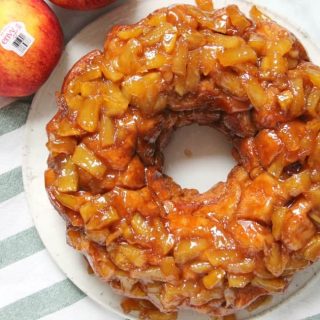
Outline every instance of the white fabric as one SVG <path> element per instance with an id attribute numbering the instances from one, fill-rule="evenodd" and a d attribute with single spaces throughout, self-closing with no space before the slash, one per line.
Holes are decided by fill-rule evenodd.
<path id="1" fill-rule="evenodd" d="M 16 234 L 33 226 L 33 222 L 31 216 L 28 211 L 28 207 L 24 193 L 22 193 L 4 202 L 0 203 L 0 215 L 1 219 L 0 228 L 0 241 Z"/>
<path id="2" fill-rule="evenodd" d="M 21 143 L 24 139 L 24 133 L 25 125 L 15 130 L 0 136 L 0 144 L 1 148 L 0 159 L 0 174 L 2 174 L 17 167 L 21 165 L 22 161 Z"/>
<path id="3" fill-rule="evenodd" d="M 92 302 L 89 297 L 87 297 L 65 308 L 39 319 L 44 320 L 66 320 L 73 319 L 76 314 L 76 320 L 86 320 L 90 319 L 95 320 L 123 320 L 123 318 L 113 315 L 112 316 L 102 307 Z"/>
<path id="4" fill-rule="evenodd" d="M 32 294 L 65 279 L 65 276 L 52 261 L 45 249 L 35 254 L 10 265 L 0 270 L 1 287 L 0 294 L 0 308 L 24 297 Z M 19 284 L 15 286 L 15 290 L 12 290 L 12 283 Z"/>

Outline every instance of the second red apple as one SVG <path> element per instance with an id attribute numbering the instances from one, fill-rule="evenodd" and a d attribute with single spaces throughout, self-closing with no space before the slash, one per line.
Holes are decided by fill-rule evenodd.
<path id="1" fill-rule="evenodd" d="M 83 10 L 88 10 L 101 8 L 115 1 L 116 0 L 49 0 L 52 2 L 57 5 L 68 9 Z"/>

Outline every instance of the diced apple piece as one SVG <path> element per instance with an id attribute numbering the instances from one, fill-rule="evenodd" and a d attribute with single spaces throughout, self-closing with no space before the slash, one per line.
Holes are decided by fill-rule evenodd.
<path id="1" fill-rule="evenodd" d="M 161 74 L 158 72 L 153 72 L 142 76 L 136 76 L 128 78 L 127 80 L 123 82 L 123 90 L 126 96 L 131 98 L 131 102 L 138 107 L 143 111 L 147 113 L 149 112 L 153 113 L 153 107 L 157 100 L 161 87 Z"/>
<path id="2" fill-rule="evenodd" d="M 152 14 L 147 23 L 148 23 L 148 25 L 155 27 L 165 24 L 167 21 L 167 13 L 165 12 L 157 12 Z"/>
<path id="3" fill-rule="evenodd" d="M 212 264 L 208 262 L 204 261 L 202 262 L 198 261 L 200 262 L 195 262 L 190 265 L 190 270 L 195 273 L 197 274 L 201 274 L 210 272 L 213 268 Z"/>
<path id="4" fill-rule="evenodd" d="M 231 228 L 232 234 L 235 239 L 238 243 L 240 247 L 246 250 L 250 250 L 252 252 L 258 252 L 263 250 L 266 244 L 272 240 L 272 235 L 269 229 L 254 221 L 248 220 L 238 220 L 232 223 Z"/>
<path id="5" fill-rule="evenodd" d="M 296 251 L 302 249 L 316 233 L 316 228 L 308 216 L 308 212 L 309 212 L 312 206 L 311 202 L 305 198 L 301 197 L 296 200 L 290 207 L 285 217 L 285 220 L 282 227 L 282 233 L 281 237 L 282 241 L 288 249 L 292 251 Z"/>
<path id="6" fill-rule="evenodd" d="M 309 213 L 309 217 L 311 218 L 314 223 L 320 225 L 320 212 L 318 210 L 314 210 Z"/>
<path id="7" fill-rule="evenodd" d="M 306 192 L 306 198 L 311 201 L 314 206 L 318 209 L 320 209 L 320 184 L 316 184 L 312 186 L 308 192 Z"/>
<path id="8" fill-rule="evenodd" d="M 206 289 L 212 289 L 224 279 L 226 273 L 225 272 L 223 269 L 218 268 L 211 271 L 209 274 L 202 278 L 203 285 L 204 285 Z"/>
<path id="9" fill-rule="evenodd" d="M 128 28 L 124 28 L 117 33 L 117 35 L 120 39 L 124 40 L 128 40 L 132 38 L 136 38 L 140 36 L 143 32 L 143 26 L 137 25 L 138 26 Z"/>
<path id="10" fill-rule="evenodd" d="M 221 75 L 220 79 L 217 79 L 217 82 L 222 88 L 230 93 L 235 96 L 240 97 L 245 97 L 247 93 L 238 75 L 235 74 L 230 72 L 222 72 Z"/>
<path id="11" fill-rule="evenodd" d="M 320 256 L 320 235 L 318 234 L 311 239 L 305 247 L 303 251 L 304 258 L 309 261 L 315 262 Z"/>
<path id="12" fill-rule="evenodd" d="M 74 96 L 75 95 L 76 95 L 80 94 L 81 88 L 81 81 L 79 81 L 79 78 L 76 78 L 71 81 L 70 82 L 67 87 L 67 92 Z"/>
<path id="13" fill-rule="evenodd" d="M 181 76 L 185 76 L 186 74 L 186 70 L 188 58 L 188 46 L 186 42 L 184 41 L 178 41 L 177 43 L 172 66 L 172 71 L 176 74 Z"/>
<path id="14" fill-rule="evenodd" d="M 276 277 L 277 277 L 281 276 L 284 271 L 289 260 L 289 256 L 286 250 L 283 248 L 277 243 L 273 243 L 271 247 L 266 250 L 264 260 L 266 268 Z"/>
<path id="15" fill-rule="evenodd" d="M 294 255 L 290 257 L 289 261 L 287 264 L 284 274 L 286 274 L 290 275 L 297 271 L 302 269 L 309 265 L 309 261 L 305 260 L 302 256 L 301 258 L 301 254 L 297 254 L 299 255 Z"/>
<path id="16" fill-rule="evenodd" d="M 309 77 L 310 81 L 317 87 L 320 88 L 320 68 L 315 66 L 307 65 L 304 69 L 305 74 Z"/>
<path id="17" fill-rule="evenodd" d="M 87 208 L 87 213 L 90 214 L 90 210 L 94 211 L 95 208 L 95 213 L 91 218 L 86 227 L 88 231 L 89 230 L 100 230 L 119 220 L 120 218 L 116 210 L 116 209 L 111 206 L 106 207 L 104 204 L 94 203 L 92 208 Z"/>
<path id="18" fill-rule="evenodd" d="M 81 74 L 73 79 L 68 85 L 68 93 L 73 94 L 71 95 L 76 95 L 81 93 L 81 86 L 83 82 L 91 81 L 100 79 L 102 77 L 102 73 L 100 67 L 97 65 L 91 65 L 90 68 L 81 73 Z"/>
<path id="19" fill-rule="evenodd" d="M 284 155 L 282 154 L 281 154 L 274 160 L 273 161 L 268 168 L 268 173 L 274 177 L 279 178 L 281 175 L 283 170 L 287 163 L 287 162 Z"/>
<path id="20" fill-rule="evenodd" d="M 240 37 L 236 36 L 232 36 L 216 33 L 209 35 L 208 38 L 208 44 L 211 44 L 217 46 L 222 47 L 225 49 L 233 49 L 241 47 L 243 45 L 245 45 L 245 41 Z"/>
<path id="21" fill-rule="evenodd" d="M 264 108 L 267 103 L 267 96 L 265 91 L 260 84 L 257 79 L 253 78 L 252 78 L 245 80 L 245 86 L 247 94 L 252 104 L 257 110 L 262 109 Z"/>
<path id="22" fill-rule="evenodd" d="M 196 0 L 196 3 L 198 7 L 202 10 L 207 11 L 213 11 L 214 7 L 213 5 L 213 1 L 211 0 Z"/>
<path id="23" fill-rule="evenodd" d="M 76 124 L 72 124 L 67 118 L 64 118 L 59 124 L 59 126 L 56 132 L 59 136 L 64 137 L 73 136 L 77 136 L 82 134 L 86 132 L 76 126 Z"/>
<path id="24" fill-rule="evenodd" d="M 280 292 L 284 290 L 287 284 L 287 283 L 284 279 L 280 278 L 270 279 L 264 279 L 256 277 L 250 283 L 254 286 L 260 287 L 268 291 L 269 292 Z"/>
<path id="25" fill-rule="evenodd" d="M 88 250 L 89 244 L 90 246 L 89 241 L 84 238 L 83 235 L 80 230 L 75 228 L 67 227 L 67 243 L 77 250 L 80 251 L 84 250 Z"/>
<path id="26" fill-rule="evenodd" d="M 138 299 L 124 298 L 121 303 L 121 306 L 124 313 L 127 314 L 131 313 L 133 311 L 140 311 L 142 308 L 141 302 L 143 301 Z"/>
<path id="27" fill-rule="evenodd" d="M 268 304 L 272 300 L 272 296 L 268 295 L 263 295 L 265 296 L 261 296 L 258 298 L 253 302 L 245 309 L 250 312 L 251 312 L 259 308 Z M 232 319 L 235 320 L 237 319 Z"/>
<path id="28" fill-rule="evenodd" d="M 251 9 L 250 12 L 250 16 L 254 22 L 259 23 L 267 22 L 270 21 L 270 18 L 264 14 L 254 5 Z"/>
<path id="29" fill-rule="evenodd" d="M 226 8 L 226 11 L 230 18 L 232 25 L 236 27 L 240 32 L 242 32 L 251 25 L 250 21 L 241 13 L 237 5 L 231 5 Z"/>
<path id="30" fill-rule="evenodd" d="M 111 280 L 115 273 L 115 269 L 116 269 L 113 263 L 108 259 L 103 259 L 103 260 L 98 262 L 97 265 L 97 272 L 101 278 L 105 281 Z"/>
<path id="31" fill-rule="evenodd" d="M 176 265 L 173 257 L 166 257 L 162 259 L 160 263 L 160 268 L 164 275 L 166 276 L 170 276 L 176 279 L 179 279 L 180 270 L 179 269 Z"/>
<path id="32" fill-rule="evenodd" d="M 167 30 L 164 35 L 162 43 L 165 50 L 168 54 L 172 53 L 175 48 L 176 42 L 178 35 L 176 27 L 174 27 L 172 28 Z"/>
<path id="33" fill-rule="evenodd" d="M 273 236 L 277 241 L 281 239 L 282 229 L 288 209 L 283 207 L 282 207 L 275 209 L 275 210 L 272 215 L 272 232 Z"/>
<path id="34" fill-rule="evenodd" d="M 262 59 L 260 67 L 263 72 L 271 72 L 277 75 L 286 73 L 288 69 L 288 64 L 287 59 L 282 56 L 276 52 L 271 55 L 267 55 Z"/>
<path id="35" fill-rule="evenodd" d="M 95 242 L 103 246 L 105 245 L 106 241 L 107 238 L 110 233 L 110 232 L 106 227 L 105 229 L 99 230 L 86 230 L 86 238 L 91 241 Z"/>
<path id="36" fill-rule="evenodd" d="M 130 275 L 135 279 L 137 279 L 145 281 L 153 281 L 168 282 L 170 278 L 170 276 L 167 276 L 162 272 L 160 267 L 149 267 L 148 269 L 144 270 L 133 270 Z"/>
<path id="37" fill-rule="evenodd" d="M 177 320 L 177 313 L 173 312 L 174 313 L 164 313 L 158 310 L 148 310 L 146 313 L 148 319 L 153 320 Z"/>
<path id="38" fill-rule="evenodd" d="M 58 191 L 63 192 L 74 192 L 78 191 L 78 182 L 79 178 L 76 166 L 75 165 L 70 158 L 66 161 L 66 162 L 62 164 L 61 171 L 57 179 L 57 185 Z"/>
<path id="39" fill-rule="evenodd" d="M 147 261 L 147 256 L 144 250 L 142 250 L 131 245 L 126 244 L 122 244 L 117 246 L 115 250 L 113 250 L 110 254 L 112 260 L 116 266 L 123 270 L 128 271 L 131 269 L 135 268 L 140 268 L 146 265 Z"/>
<path id="40" fill-rule="evenodd" d="M 65 99 L 68 106 L 71 110 L 79 111 L 83 103 L 84 99 L 81 95 L 75 95 L 65 94 Z"/>
<path id="41" fill-rule="evenodd" d="M 55 198 L 64 206 L 74 211 L 79 211 L 81 206 L 83 205 L 85 201 L 84 197 L 71 195 L 69 194 L 63 193 L 56 191 L 54 194 Z"/>
<path id="42" fill-rule="evenodd" d="M 175 88 L 175 92 L 182 96 L 187 92 L 186 85 L 186 81 L 185 77 L 181 76 L 175 76 L 174 82 Z"/>
<path id="43" fill-rule="evenodd" d="M 320 134 L 318 134 L 318 135 L 315 142 L 314 147 L 309 157 L 308 162 L 309 167 L 315 168 L 316 170 L 316 172 L 318 172 L 320 167 Z M 315 172 L 314 170 L 313 173 L 312 177 L 316 177 L 318 176 L 314 176 Z M 318 182 L 317 180 L 316 182 Z"/>
<path id="44" fill-rule="evenodd" d="M 81 85 L 81 96 L 84 97 L 88 97 L 92 95 L 97 95 L 98 91 L 98 89 L 100 82 L 95 81 L 91 82 L 87 81 L 89 82 L 82 82 Z"/>
<path id="45" fill-rule="evenodd" d="M 193 54 L 189 60 L 187 66 L 186 83 L 185 81 L 187 91 L 190 92 L 194 91 L 197 89 L 200 82 L 200 78 L 199 61 L 199 54 Z"/>
<path id="46" fill-rule="evenodd" d="M 121 230 L 117 230 L 112 233 L 111 233 L 107 236 L 106 243 L 107 248 L 110 244 L 123 235 L 123 231 Z"/>
<path id="47" fill-rule="evenodd" d="M 72 159 L 74 163 L 83 169 L 87 171 L 96 178 L 101 179 L 104 175 L 107 169 L 107 167 L 96 157 L 94 153 L 90 150 L 82 143 L 81 144 L 77 146 L 74 152 Z"/>
<path id="48" fill-rule="evenodd" d="M 104 94 L 108 92 L 109 91 L 109 87 L 107 83 L 107 82 L 97 81 L 93 81 L 87 82 L 89 81 L 85 82 L 82 82 L 81 85 L 81 93 L 82 97 L 85 97 L 96 96 L 100 94 Z"/>
<path id="49" fill-rule="evenodd" d="M 215 267 L 222 266 L 226 266 L 231 263 L 239 261 L 241 259 L 239 253 L 235 250 L 222 250 L 210 249 L 205 253 L 211 265 Z"/>
<path id="50" fill-rule="evenodd" d="M 151 69 L 155 69 L 160 68 L 168 62 L 168 57 L 163 54 L 159 53 L 153 54 L 147 54 L 150 52 L 146 52 L 148 53 L 145 53 L 146 59 L 146 66 L 149 70 Z"/>
<path id="51" fill-rule="evenodd" d="M 108 94 L 103 95 L 105 107 L 105 114 L 108 116 L 112 117 L 116 116 L 120 116 L 127 110 L 129 103 L 129 99 L 125 96 L 117 85 L 111 82 L 108 82 Z"/>
<path id="52" fill-rule="evenodd" d="M 306 105 L 308 113 L 313 117 L 318 117 L 319 113 L 320 91 L 320 89 L 316 87 L 313 87 L 307 98 Z"/>
<path id="53" fill-rule="evenodd" d="M 217 32 L 224 33 L 226 32 L 226 27 L 227 27 L 226 23 L 227 17 L 225 16 L 217 16 L 213 19 L 212 20 L 212 16 L 208 15 L 206 12 L 202 11 L 196 7 L 192 6 L 185 7 L 186 11 L 181 14 L 186 14 L 186 13 L 194 18 L 195 22 L 201 26 L 201 27 L 213 30 Z M 196 28 L 197 26 L 196 24 L 192 23 L 193 28 Z"/>
<path id="54" fill-rule="evenodd" d="M 89 98 L 90 97 L 86 98 L 80 110 L 79 111 L 77 118 L 77 122 L 79 126 L 83 129 L 88 132 L 94 132 L 97 130 L 98 126 L 100 107 L 102 103 L 102 100 L 98 97 L 93 97 Z"/>
<path id="55" fill-rule="evenodd" d="M 237 262 L 229 263 L 226 268 L 228 272 L 236 274 L 246 274 L 250 273 L 254 271 L 256 266 L 254 259 L 247 258 L 239 262 Z"/>
<path id="56" fill-rule="evenodd" d="M 102 77 L 102 73 L 100 68 L 98 67 L 100 66 L 92 65 L 91 64 L 90 68 L 80 75 L 77 80 L 81 82 L 88 81 L 96 80 L 101 78 Z"/>
<path id="57" fill-rule="evenodd" d="M 172 28 L 172 26 L 168 24 L 163 24 L 155 28 L 152 28 L 151 30 L 141 37 L 140 38 L 144 46 L 152 46 L 161 41 L 162 40 L 165 33 L 169 28 Z"/>
<path id="58" fill-rule="evenodd" d="M 273 55 L 276 53 L 281 56 L 283 56 L 289 52 L 292 48 L 293 43 L 291 39 L 287 37 L 288 38 L 281 38 L 275 41 L 272 41 L 268 42 L 268 49 L 267 47 L 268 54 Z"/>
<path id="59" fill-rule="evenodd" d="M 308 191 L 311 185 L 311 179 L 310 172 L 309 170 L 305 170 L 297 174 L 293 174 L 292 176 L 285 180 L 283 185 L 286 191 L 290 197 L 296 197 L 300 194 L 304 192 Z"/>
<path id="60" fill-rule="evenodd" d="M 85 224 L 89 222 L 89 221 L 93 216 L 93 215 L 97 213 L 97 209 L 91 201 L 89 201 L 82 205 L 80 209 L 80 214 L 83 219 Z"/>
<path id="61" fill-rule="evenodd" d="M 113 144 L 115 139 L 115 133 L 113 121 L 104 113 L 106 113 L 104 109 L 103 112 L 100 124 L 100 133 L 99 135 L 102 148 L 107 147 Z"/>
<path id="62" fill-rule="evenodd" d="M 252 275 L 250 274 L 245 275 L 233 274 L 228 274 L 228 281 L 229 287 L 234 288 L 243 288 L 251 281 L 252 277 Z"/>
<path id="63" fill-rule="evenodd" d="M 183 264 L 198 257 L 204 250 L 208 248 L 209 244 L 207 240 L 203 239 L 186 240 L 185 238 L 185 240 L 181 240 L 177 245 L 174 250 L 174 255 L 175 259 L 178 264 Z"/>
<path id="64" fill-rule="evenodd" d="M 136 73 L 141 67 L 141 65 L 139 57 L 142 53 L 142 45 L 140 41 L 136 39 L 130 39 L 126 44 L 118 58 L 117 72 L 118 71 L 119 71 L 125 75 L 131 75 Z"/>
<path id="65" fill-rule="evenodd" d="M 255 52 L 251 47 L 247 45 L 243 45 L 243 46 L 226 50 L 220 53 L 218 53 L 218 59 L 222 66 L 226 67 L 229 66 L 234 66 L 238 64 L 246 63 L 247 62 L 256 63 L 257 57 L 256 53 Z"/>
<path id="66" fill-rule="evenodd" d="M 47 144 L 47 146 L 50 152 L 55 153 L 72 154 L 74 151 L 76 147 L 76 141 L 74 138 L 70 137 L 52 137 Z"/>
<path id="67" fill-rule="evenodd" d="M 267 41 L 262 35 L 254 33 L 251 33 L 247 44 L 253 49 L 260 55 L 264 54 L 266 49 Z"/>
<path id="68" fill-rule="evenodd" d="M 291 115 L 296 117 L 302 114 L 304 107 L 305 103 L 304 96 L 304 88 L 303 79 L 300 77 L 293 77 L 289 80 L 291 91 L 292 93 L 294 98 L 290 108 L 290 113 Z"/>
<path id="69" fill-rule="evenodd" d="M 57 177 L 57 176 L 56 172 L 52 169 L 47 169 L 45 172 L 45 187 L 47 188 L 53 186 L 55 184 Z"/>
<path id="70" fill-rule="evenodd" d="M 288 111 L 293 101 L 293 95 L 291 91 L 290 90 L 286 90 L 284 91 L 278 95 L 277 94 L 277 99 L 280 106 L 282 110 L 287 111 Z"/>
<path id="71" fill-rule="evenodd" d="M 194 56 L 195 52 L 196 53 L 200 51 L 192 51 L 194 50 L 203 47 L 206 43 L 207 42 L 206 39 L 207 37 L 200 32 L 196 31 L 192 31 L 192 32 L 187 33 L 185 37 L 188 44 L 188 49 L 190 52 L 191 56 L 189 60 L 196 59 Z"/>
<path id="72" fill-rule="evenodd" d="M 150 227 L 145 219 L 140 214 L 136 213 L 133 217 L 131 221 L 131 224 L 134 231 L 137 235 L 142 236 L 147 238 L 151 238 L 152 234 Z"/>
<path id="73" fill-rule="evenodd" d="M 201 47 L 200 64 L 200 69 L 203 74 L 203 75 L 207 76 L 210 72 L 216 69 L 218 64 L 219 64 L 216 58 L 216 56 L 217 48 L 214 46 L 206 46 L 202 48 Z"/>
<path id="74" fill-rule="evenodd" d="M 122 79 L 124 75 L 116 69 L 114 65 L 118 64 L 117 63 L 117 59 L 110 59 L 107 61 L 101 61 L 100 66 L 102 72 L 104 76 L 107 80 L 111 80 L 112 82 L 116 82 Z"/>

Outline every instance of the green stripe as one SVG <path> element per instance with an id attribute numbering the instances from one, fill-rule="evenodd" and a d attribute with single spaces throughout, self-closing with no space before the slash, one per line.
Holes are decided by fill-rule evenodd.
<path id="1" fill-rule="evenodd" d="M 2 135 L 9 132 L 14 130 L 22 126 L 26 122 L 28 113 L 29 111 L 30 103 L 26 102 L 18 101 L 16 101 L 0 109 L 0 135 Z"/>
<path id="2" fill-rule="evenodd" d="M 1 175 L 0 176 L 0 202 L 2 202 L 9 199 L 22 192 L 23 192 L 22 168 L 18 167 Z"/>
<path id="3" fill-rule="evenodd" d="M 72 284 L 70 280 L 67 279 L 20 300 L 17 301 L 1 309 L 0 310 L 0 320 L 34 320 L 57 311 L 74 303 L 85 297 L 85 294 Z"/>
<path id="4" fill-rule="evenodd" d="M 309 317 L 304 320 L 320 320 L 320 314 L 310 317 Z"/>
<path id="5" fill-rule="evenodd" d="M 0 242 L 0 269 L 6 266 L 29 256 L 43 249 L 44 247 L 35 228 L 32 227 L 15 235 L 5 239 Z"/>

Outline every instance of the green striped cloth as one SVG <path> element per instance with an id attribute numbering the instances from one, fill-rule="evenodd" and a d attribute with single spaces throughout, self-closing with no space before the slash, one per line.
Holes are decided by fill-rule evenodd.
<path id="1" fill-rule="evenodd" d="M 96 304 L 68 280 L 64 274 L 60 271 L 51 259 L 47 251 L 44 247 L 33 224 L 26 202 L 22 180 L 21 157 L 24 140 L 24 125 L 26 121 L 30 105 L 30 101 L 17 101 L 0 109 L 0 216 L 1 220 L 0 227 L 0 320 L 32 320 L 36 319 L 53 320 L 68 320 L 72 319 L 83 320 L 121 320 L 121 318 L 105 310 Z M 308 320 L 320 320 L 320 316 L 314 316 Z"/>
<path id="2" fill-rule="evenodd" d="M 0 109 L 0 245 L 0 320 L 22 320 L 45 319 L 64 320 L 68 319 L 117 320 L 121 320 L 121 318 L 105 310 L 90 299 L 67 279 L 51 259 L 47 251 L 44 247 L 35 228 L 27 207 L 22 180 L 22 171 L 21 166 L 25 124 L 30 106 L 30 100 L 14 102 Z"/>

